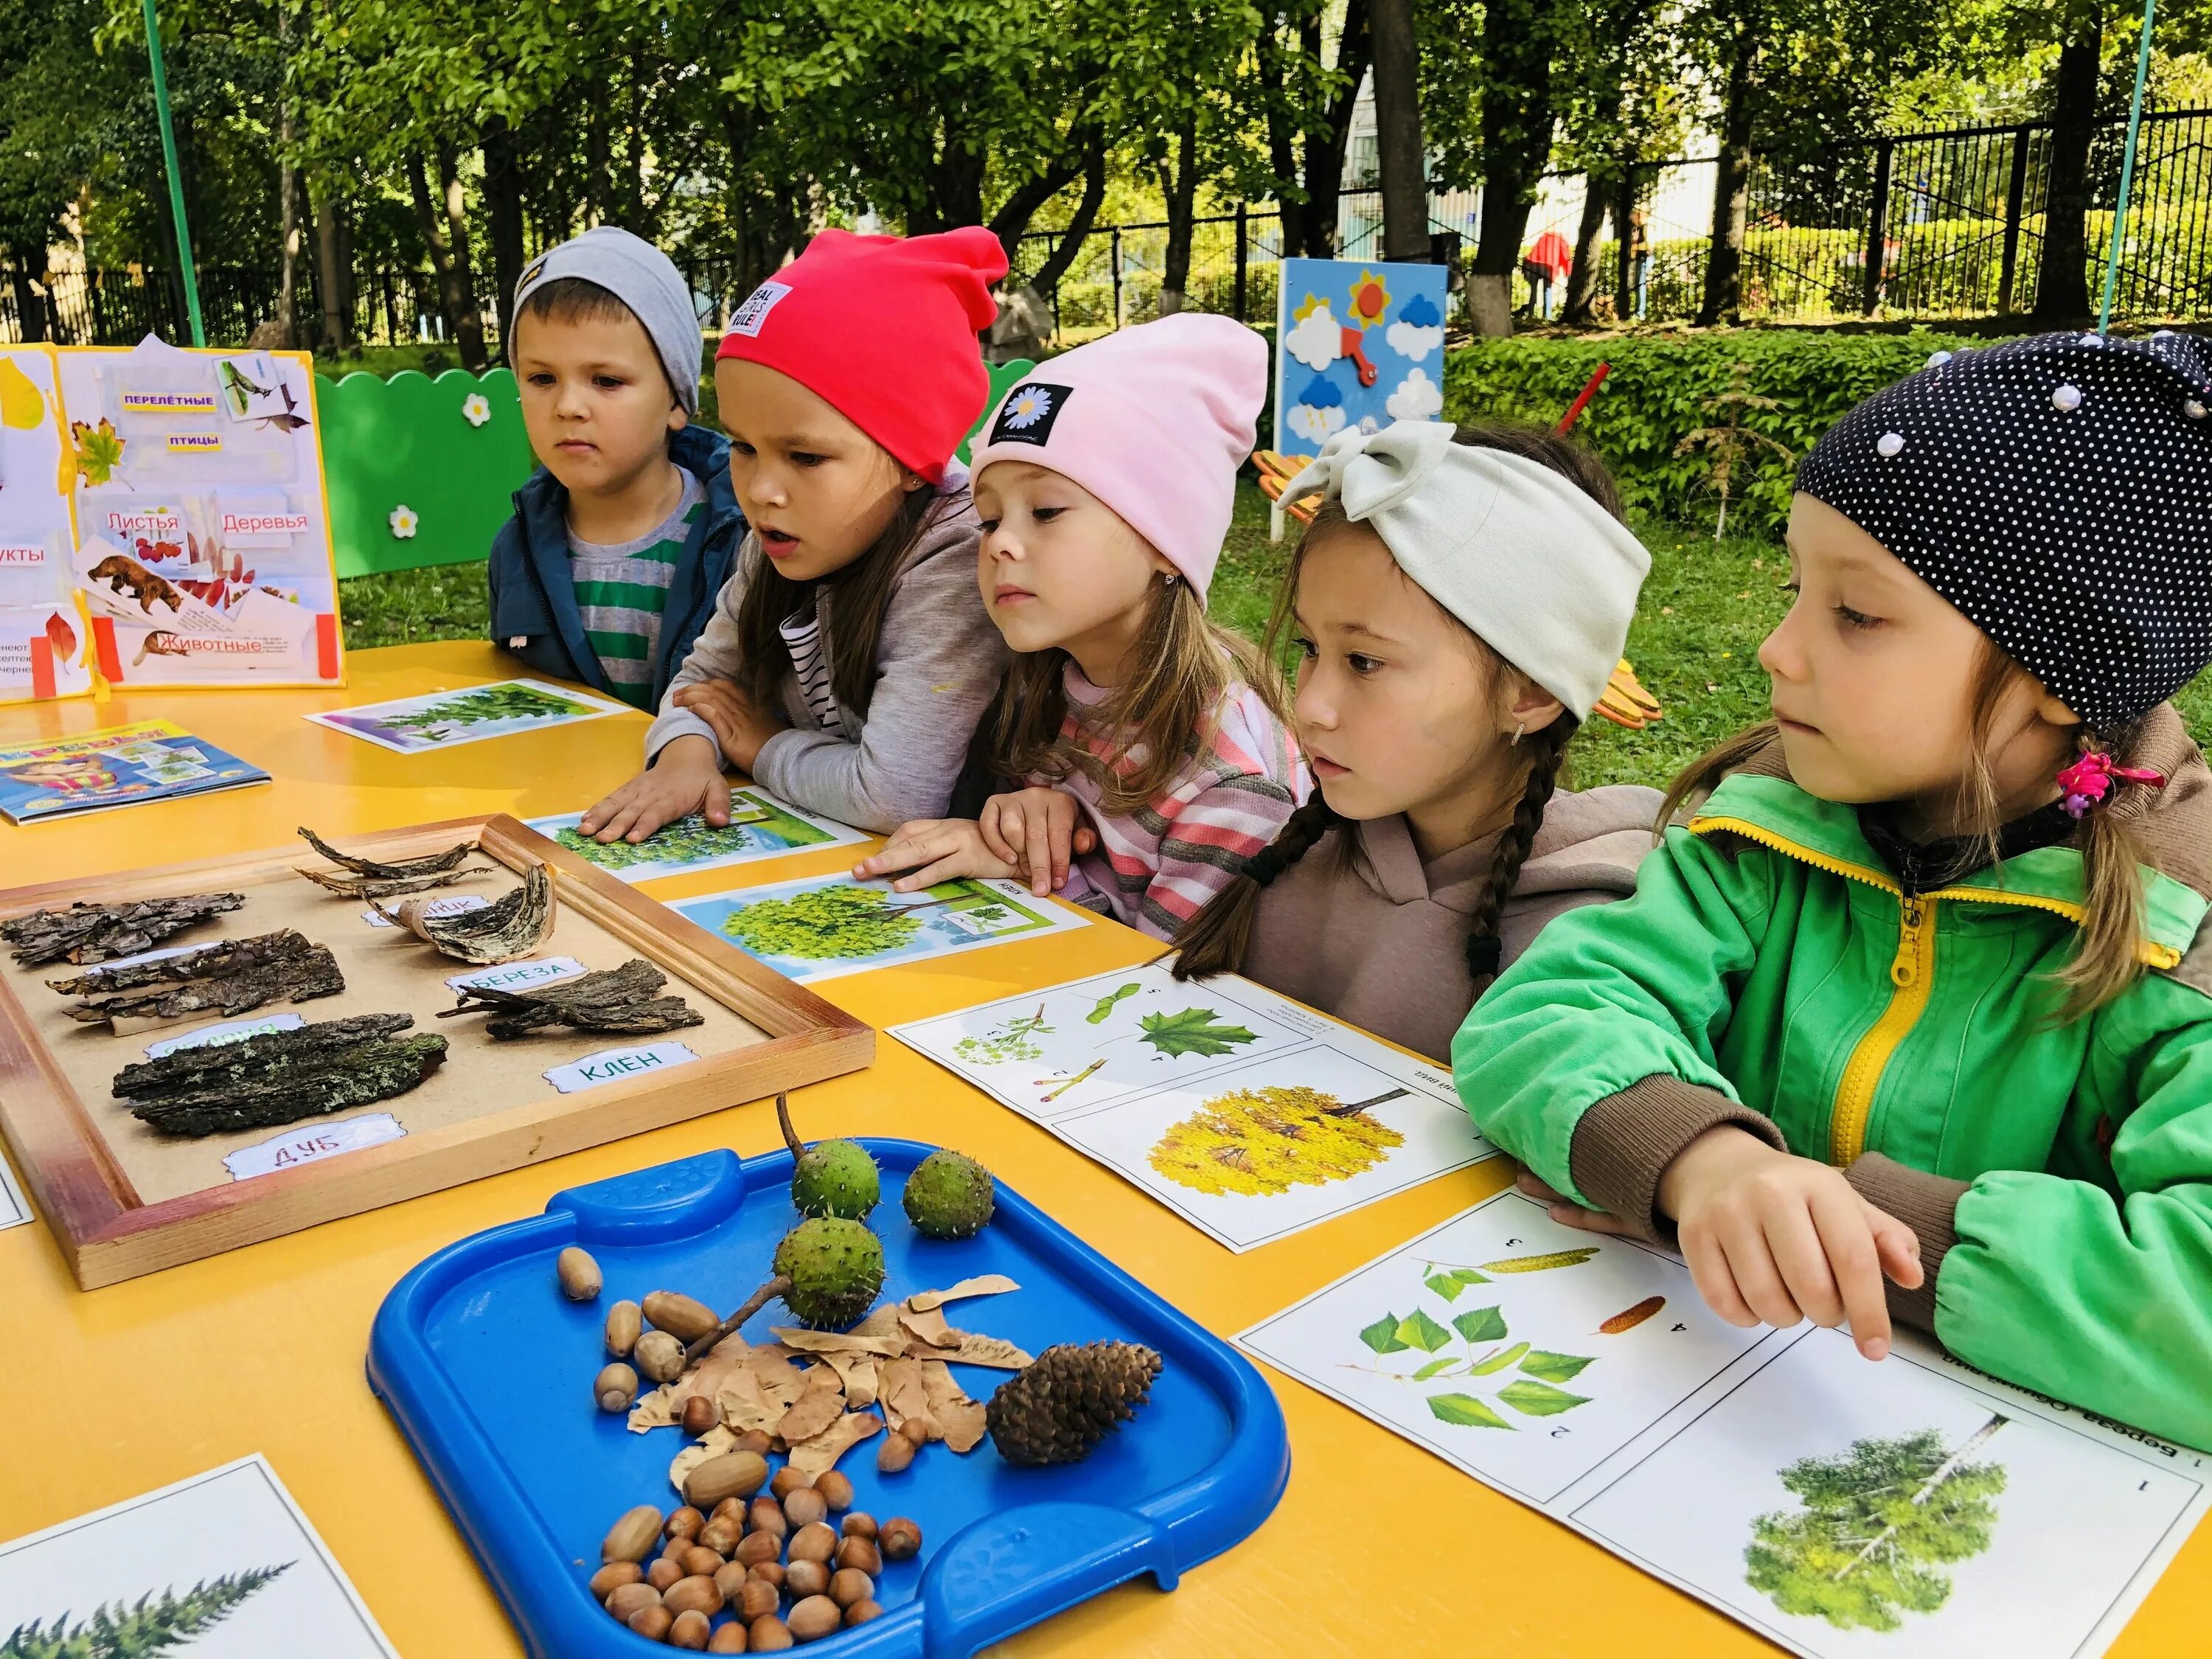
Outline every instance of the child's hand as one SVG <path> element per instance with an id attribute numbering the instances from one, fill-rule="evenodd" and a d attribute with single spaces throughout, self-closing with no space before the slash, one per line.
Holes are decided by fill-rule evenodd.
<path id="1" fill-rule="evenodd" d="M 704 680 L 678 687 L 672 700 L 674 706 L 695 713 L 714 729 L 721 754 L 734 768 L 750 775 L 761 747 L 782 727 L 760 713 L 732 681 Z"/>
<path id="2" fill-rule="evenodd" d="M 696 734 L 676 738 L 661 749 L 656 763 L 592 806 L 579 822 L 579 832 L 606 844 L 618 839 L 641 843 L 659 828 L 695 811 L 702 813 L 708 825 L 725 828 L 730 821 L 731 794 L 712 743 Z"/>
<path id="3" fill-rule="evenodd" d="M 892 883 L 895 892 L 913 892 L 942 882 L 965 877 L 1020 878 L 1024 872 L 1019 866 L 998 859 L 985 844 L 975 822 L 968 820 L 915 820 L 897 828 L 878 853 L 854 864 L 853 875 L 864 878 L 898 871 L 912 872 Z"/>
<path id="4" fill-rule="evenodd" d="M 1836 1167 L 1780 1152 L 1736 1127 L 1723 1126 L 1707 1131 L 1679 1153 L 1661 1176 L 1657 1207 L 1676 1221 L 1682 1251 L 1706 1304 L 1731 1325 L 1790 1328 L 1804 1317 L 1830 1328 L 1849 1321 L 1856 1344 L 1865 1358 L 1880 1360 L 1888 1352 L 1891 1331 L 1883 1276 L 1910 1290 L 1923 1282 L 1917 1239 L 1908 1225 L 1859 1196 Z"/>
<path id="5" fill-rule="evenodd" d="M 1066 886 L 1072 853 L 1089 853 L 1097 846 L 1097 836 L 1088 826 L 1079 827 L 1082 808 L 1073 797 L 1060 790 L 1030 787 L 1015 793 L 994 795 L 985 804 L 977 823 L 984 846 L 1000 861 L 1022 869 L 1033 893 L 1041 897 Z"/>

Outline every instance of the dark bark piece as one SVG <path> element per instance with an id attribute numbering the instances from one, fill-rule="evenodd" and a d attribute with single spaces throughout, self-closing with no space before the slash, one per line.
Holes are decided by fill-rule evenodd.
<path id="1" fill-rule="evenodd" d="M 321 872 L 295 866 L 296 872 L 331 891 L 347 897 L 370 900 L 386 898 L 447 886 L 465 878 L 490 872 L 473 869 L 398 877 L 377 877 L 353 872 Z"/>
<path id="2" fill-rule="evenodd" d="M 48 988 L 60 994 L 98 997 L 155 984 L 173 984 L 228 975 L 301 956 L 313 947 L 296 930 L 286 928 L 264 934 L 221 941 L 174 956 L 104 970 L 94 969 L 71 977 L 46 981 Z"/>
<path id="3" fill-rule="evenodd" d="M 161 1133 L 191 1137 L 259 1127 L 272 1127 L 392 1097 L 417 1087 L 446 1056 L 447 1039 L 434 1033 L 393 1039 L 380 1038 L 347 1047 L 332 1065 L 277 1077 L 244 1079 L 135 1104 L 132 1114 Z"/>
<path id="4" fill-rule="evenodd" d="M 452 916 L 431 916 L 410 903 L 395 914 L 376 905 L 378 914 L 431 943 L 441 953 L 466 963 L 488 965 L 506 962 L 535 949 L 550 933 L 556 910 L 550 878 L 544 865 L 532 865 L 524 873 L 523 884 L 483 908 Z"/>
<path id="5" fill-rule="evenodd" d="M 235 1042 L 179 1049 L 160 1058 L 128 1065 L 117 1073 L 112 1090 L 116 1097 L 149 1100 L 213 1086 L 246 1078 L 313 1069 L 343 1060 L 347 1053 L 364 1042 L 396 1035 L 413 1025 L 413 1016 L 404 1013 L 372 1013 L 304 1025 L 297 1030 L 263 1034 Z"/>
<path id="6" fill-rule="evenodd" d="M 0 922 L 0 937 L 11 945 L 17 963 L 28 967 L 63 959 L 79 964 L 94 963 L 149 950 L 163 940 L 222 913 L 242 908 L 243 894 L 230 892 L 151 899 L 117 905 L 75 902 L 65 910 L 40 910 Z"/>
<path id="7" fill-rule="evenodd" d="M 534 992 L 512 993 L 482 988 L 463 988 L 460 1005 L 439 1015 L 441 1018 L 483 1011 L 493 1014 L 485 1029 L 495 1040 L 514 1040 L 539 1030 L 563 1025 L 586 1030 L 635 1035 L 665 1031 L 703 1024 L 703 1018 L 679 997 L 656 995 L 667 978 L 662 970 L 643 959 L 633 958 L 617 969 L 596 972 Z"/>
<path id="8" fill-rule="evenodd" d="M 105 1024 L 120 1030 L 118 1022 L 158 1023 L 210 1011 L 231 1017 L 276 1000 L 302 1001 L 344 991 L 344 979 L 330 950 L 292 934 L 302 948 L 224 975 L 102 997 L 88 997 L 66 1011 L 72 1018 L 85 1024 Z"/>
<path id="9" fill-rule="evenodd" d="M 465 876 L 483 872 L 463 870 L 460 866 L 478 849 L 473 842 L 460 842 L 438 854 L 394 861 L 381 861 L 342 853 L 320 839 L 313 831 L 303 826 L 297 832 L 317 853 L 341 868 L 336 872 L 297 868 L 297 872 L 330 890 L 351 897 L 380 898 L 449 884 Z"/>

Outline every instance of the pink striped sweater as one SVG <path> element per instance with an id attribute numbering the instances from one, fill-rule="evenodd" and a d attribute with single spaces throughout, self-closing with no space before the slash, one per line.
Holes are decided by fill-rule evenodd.
<path id="1" fill-rule="evenodd" d="M 1030 779 L 1031 783 L 1049 783 L 1075 797 L 1100 839 L 1097 851 L 1074 857 L 1063 897 L 1101 909 L 1157 939 L 1167 939 L 1236 874 L 1244 861 L 1269 843 L 1311 788 L 1310 777 L 1292 738 L 1251 686 L 1237 683 L 1227 692 L 1208 748 L 1187 758 L 1167 788 L 1133 814 L 1115 816 L 1102 810 L 1098 785 L 1079 770 L 1061 780 Z M 1114 744 L 1084 719 L 1084 712 L 1108 697 L 1071 662 L 1066 666 L 1064 684 L 1070 708 L 1061 734 L 1062 744 L 1080 744 L 1103 761 Z M 1143 757 L 1141 748 L 1118 768 L 1124 775 Z"/>

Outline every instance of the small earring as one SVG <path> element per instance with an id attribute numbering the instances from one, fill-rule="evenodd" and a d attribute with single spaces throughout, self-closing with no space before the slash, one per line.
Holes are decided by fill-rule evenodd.
<path id="1" fill-rule="evenodd" d="M 1525 723 L 1516 723 L 1516 730 L 1510 740 L 1510 745 L 1516 746 L 1525 733 Z"/>
<path id="2" fill-rule="evenodd" d="M 1179 579 L 1177 573 L 1171 571 L 1160 572 L 1163 586 L 1170 587 L 1175 586 Z"/>

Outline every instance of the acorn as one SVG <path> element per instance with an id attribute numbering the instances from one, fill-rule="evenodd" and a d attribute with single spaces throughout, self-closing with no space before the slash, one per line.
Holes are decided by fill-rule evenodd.
<path id="1" fill-rule="evenodd" d="M 556 1260 L 556 1277 L 561 1290 L 569 1299 L 580 1302 L 595 1299 L 600 1293 L 603 1285 L 602 1274 L 596 1261 L 588 1253 L 578 1247 L 571 1246 L 562 1250 Z"/>
<path id="2" fill-rule="evenodd" d="M 622 1560 L 641 1562 L 662 1532 L 662 1512 L 651 1504 L 637 1506 L 625 1512 L 605 1536 L 602 1547 L 602 1562 Z"/>
<path id="3" fill-rule="evenodd" d="M 629 1364 L 617 1361 L 606 1365 L 596 1376 L 592 1387 L 594 1399 L 600 1410 L 611 1413 L 626 1412 L 634 1402 L 639 1388 L 638 1374 Z"/>
<path id="4" fill-rule="evenodd" d="M 687 1345 L 702 1338 L 719 1327 L 720 1318 L 696 1299 L 668 1291 L 656 1291 L 645 1297 L 642 1307 L 643 1316 L 652 1326 L 673 1336 Z"/>
<path id="5" fill-rule="evenodd" d="M 607 1352 L 616 1358 L 625 1358 L 630 1354 L 642 1329 L 641 1310 L 636 1302 L 621 1299 L 610 1309 L 605 1328 L 605 1342 Z"/>
<path id="6" fill-rule="evenodd" d="M 674 1381 L 686 1369 L 685 1346 L 671 1333 L 656 1329 L 645 1332 L 637 1340 L 633 1350 L 633 1359 L 637 1370 L 657 1384 Z"/>

